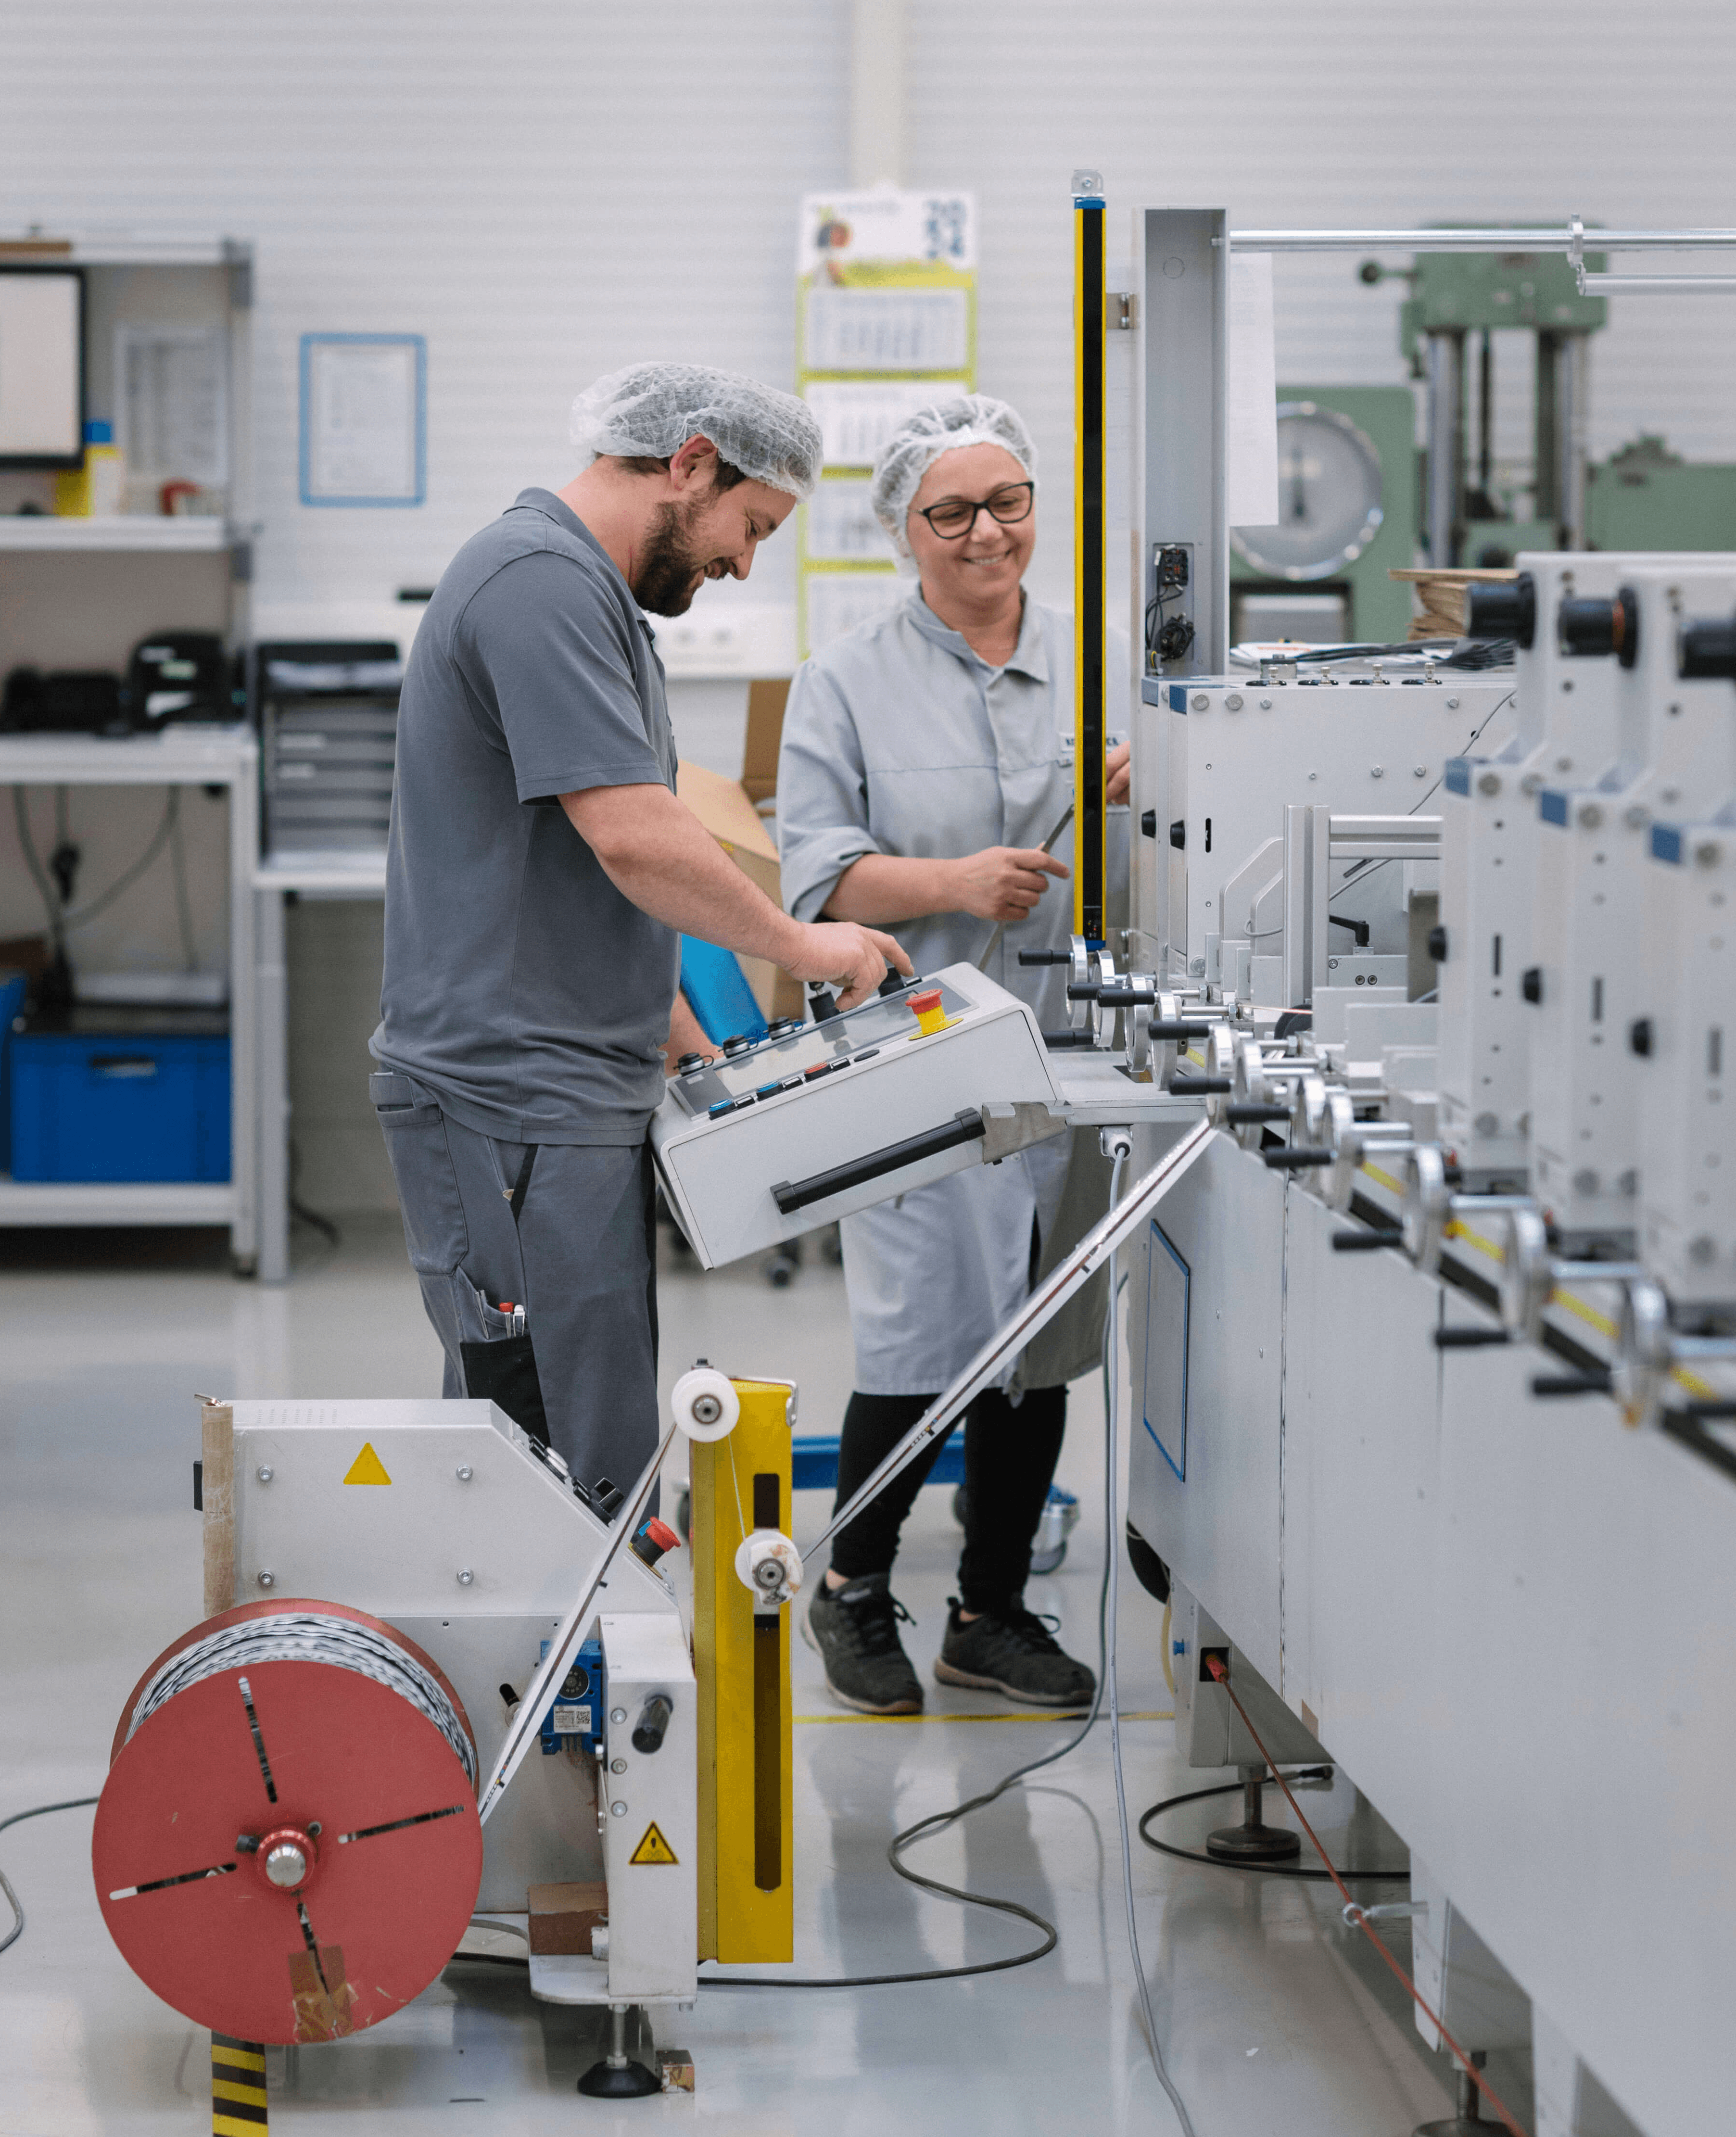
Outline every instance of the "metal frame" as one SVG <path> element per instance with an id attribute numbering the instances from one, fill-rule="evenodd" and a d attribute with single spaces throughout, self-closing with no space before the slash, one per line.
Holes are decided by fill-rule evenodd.
<path id="1" fill-rule="evenodd" d="M 227 1225 L 238 1268 L 250 1273 L 260 1250 L 255 1117 L 259 1032 L 252 887 L 258 842 L 258 747 L 246 728 L 183 728 L 118 741 L 91 736 L 9 736 L 0 738 L 0 786 L 221 786 L 229 790 L 229 870 L 232 1168 L 229 1183 L 18 1183 L 0 1177 L 0 1225 Z"/>

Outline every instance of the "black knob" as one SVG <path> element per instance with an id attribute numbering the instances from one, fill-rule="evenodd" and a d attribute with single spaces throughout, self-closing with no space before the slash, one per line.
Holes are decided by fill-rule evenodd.
<path id="1" fill-rule="evenodd" d="M 1607 1369 L 1593 1372 L 1543 1375 L 1533 1377 L 1529 1391 L 1536 1397 L 1571 1396 L 1611 1392 L 1611 1379 Z"/>
<path id="2" fill-rule="evenodd" d="M 1290 1146 L 1266 1151 L 1262 1153 L 1263 1161 L 1269 1169 L 1286 1171 L 1323 1167 L 1334 1163 L 1335 1153 L 1329 1150 Z"/>
<path id="3" fill-rule="evenodd" d="M 680 1057 L 677 1064 L 678 1073 L 684 1075 L 707 1066 L 709 1063 L 709 1057 L 696 1052 L 690 1052 Z"/>
<path id="4" fill-rule="evenodd" d="M 1539 1005 L 1543 998 L 1543 974 L 1541 967 L 1534 966 L 1524 970 L 1521 978 L 1521 991 L 1523 998 L 1529 1004 Z"/>
<path id="5" fill-rule="evenodd" d="M 1185 820 L 1174 820 L 1169 826 L 1169 842 L 1173 849 L 1185 851 L 1187 840 L 1187 828 Z"/>
<path id="6" fill-rule="evenodd" d="M 1506 1330 L 1467 1326 L 1450 1327 L 1443 1326 L 1434 1331 L 1434 1346 L 1439 1350 L 1480 1347 L 1504 1345 L 1510 1340 Z"/>
<path id="7" fill-rule="evenodd" d="M 1448 952 L 1447 932 L 1444 925 L 1436 924 L 1429 929 L 1426 939 L 1427 953 L 1431 960 L 1437 964 L 1446 962 Z"/>
<path id="8" fill-rule="evenodd" d="M 723 1043 L 723 1052 L 726 1059 L 733 1059 L 751 1049 L 755 1042 L 745 1035 L 737 1034 L 727 1038 Z"/>
<path id="9" fill-rule="evenodd" d="M 1369 1252 L 1399 1244 L 1402 1235 L 1398 1229 L 1392 1227 L 1376 1227 L 1361 1230 L 1343 1230 L 1334 1233 L 1331 1244 L 1335 1252 Z"/>
<path id="10" fill-rule="evenodd" d="M 664 1695 L 651 1695 L 646 1701 L 632 1733 L 631 1742 L 634 1750 L 644 1755 L 656 1754 L 661 1747 L 672 1711 L 671 1701 Z"/>
<path id="11" fill-rule="evenodd" d="M 519 1696 L 510 1683 L 503 1682 L 498 1688 L 500 1697 L 510 1713 L 519 1702 Z"/>
<path id="12" fill-rule="evenodd" d="M 1632 588 L 1621 588 L 1613 599 L 1577 597 L 1562 601 L 1557 621 L 1560 643 L 1563 653 L 1588 656 L 1618 655 L 1623 667 L 1632 668 L 1638 656 L 1639 623 L 1637 597 Z"/>
<path id="13" fill-rule="evenodd" d="M 774 1020 L 768 1027 L 767 1037 L 773 1039 L 786 1037 L 803 1029 L 804 1020 L 799 1017 L 788 1016 Z"/>
<path id="14" fill-rule="evenodd" d="M 1226 1109 L 1226 1117 L 1232 1125 L 1284 1122 L 1290 1118 L 1290 1108 L 1280 1104 L 1251 1103 L 1232 1104 Z"/>
<path id="15" fill-rule="evenodd" d="M 1148 1027 L 1149 1035 L 1156 1040 L 1190 1040 L 1208 1037 L 1213 1027 L 1207 1023 L 1173 1022 L 1153 1022 Z"/>
<path id="16" fill-rule="evenodd" d="M 1535 640 L 1535 584 L 1529 572 L 1521 572 L 1516 580 L 1509 582 L 1473 584 L 1468 588 L 1466 636 L 1475 639 L 1512 638 L 1522 650 L 1530 650 Z"/>
<path id="17" fill-rule="evenodd" d="M 918 976 L 914 975 L 908 978 L 895 971 L 890 969 L 876 991 L 880 996 L 890 996 L 919 984 Z"/>
<path id="18" fill-rule="evenodd" d="M 1070 952 L 1064 951 L 1032 951 L 1021 950 L 1018 954 L 1017 962 L 1023 967 L 1066 966 L 1071 963 Z"/>
<path id="19" fill-rule="evenodd" d="M 1100 983 L 1077 983 L 1069 982 L 1065 991 L 1069 1001 L 1076 1000 L 1095 1001 L 1100 998 Z"/>
<path id="20" fill-rule="evenodd" d="M 809 1009 L 813 1020 L 817 1024 L 833 1020 L 838 1014 L 836 995 L 829 990 L 822 987 L 810 993 Z"/>
<path id="21" fill-rule="evenodd" d="M 1168 1088 L 1172 1093 L 1180 1095 L 1198 1095 L 1226 1093 L 1232 1088 L 1231 1080 L 1225 1077 L 1197 1076 L 1178 1074 L 1172 1077 Z"/>
<path id="22" fill-rule="evenodd" d="M 1140 820 L 1140 830 L 1143 836 L 1155 840 L 1157 835 L 1157 817 L 1155 809 L 1142 811 Z"/>
<path id="23" fill-rule="evenodd" d="M 1736 618 L 1721 621 L 1704 621 L 1691 622 L 1682 627 L 1678 638 L 1678 669 L 1683 679 L 1736 679 Z"/>
<path id="24" fill-rule="evenodd" d="M 1636 1057 L 1650 1059 L 1653 1051 L 1654 1032 L 1651 1019 L 1642 1017 L 1633 1021 L 1630 1027 L 1629 1038 L 1630 1050 Z"/>

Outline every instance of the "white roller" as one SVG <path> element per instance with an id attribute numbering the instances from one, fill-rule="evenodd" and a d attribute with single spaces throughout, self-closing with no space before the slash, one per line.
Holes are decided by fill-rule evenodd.
<path id="1" fill-rule="evenodd" d="M 742 1541 L 735 1556 L 734 1570 L 762 1607 L 786 1605 L 800 1592 L 803 1577 L 802 1559 L 791 1538 L 774 1528 L 756 1528 Z"/>
<path id="2" fill-rule="evenodd" d="M 712 1442 L 724 1438 L 735 1426 L 739 1416 L 739 1402 L 734 1385 L 727 1375 L 712 1368 L 700 1366 L 689 1370 L 676 1383 L 671 1395 L 672 1414 L 676 1425 L 691 1441 Z"/>

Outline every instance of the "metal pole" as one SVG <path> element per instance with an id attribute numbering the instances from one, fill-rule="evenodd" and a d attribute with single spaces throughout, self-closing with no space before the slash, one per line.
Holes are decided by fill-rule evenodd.
<path id="1" fill-rule="evenodd" d="M 1462 330 L 1436 330 L 1427 335 L 1427 488 L 1426 533 L 1431 565 L 1441 569 L 1455 566 L 1462 516 L 1464 384 L 1464 335 Z"/>
<path id="2" fill-rule="evenodd" d="M 1095 172 L 1074 172 L 1075 387 L 1075 771 L 1077 806 L 1074 863 L 1074 933 L 1095 947 L 1105 942 L 1105 730 L 1106 530 L 1105 512 L 1105 198 Z"/>
<path id="3" fill-rule="evenodd" d="M 1589 340 L 1585 333 L 1574 333 L 1558 353 L 1555 457 L 1558 484 L 1558 512 L 1563 548 L 1581 549 L 1585 541 L 1585 475 Z"/>
<path id="4" fill-rule="evenodd" d="M 1573 253 L 1588 247 L 1595 251 L 1736 250 L 1736 230 L 1625 231 L 1585 228 L 1582 224 L 1553 228 L 1270 231 L 1235 231 L 1227 235 L 1231 251 L 1302 252 L 1357 251 Z M 1599 278 L 1588 275 L 1588 285 Z"/>

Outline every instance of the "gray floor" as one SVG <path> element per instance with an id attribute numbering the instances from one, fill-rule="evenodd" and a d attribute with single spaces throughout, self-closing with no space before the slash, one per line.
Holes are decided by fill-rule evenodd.
<path id="1" fill-rule="evenodd" d="M 1124 1920 L 1107 1729 L 1056 1768 L 917 1854 L 933 1875 L 1021 1900 L 1056 1921 L 1061 1947 L 1039 1965 L 959 1983 L 848 1993 L 710 1989 L 677 2026 L 698 2066 L 697 2096 L 609 2106 L 574 2097 L 575 2076 L 596 2055 L 593 2019 L 532 2003 L 515 1971 L 456 1966 L 392 2023 L 336 2047 L 271 2054 L 271 2120 L 278 2128 L 533 2132 L 690 2123 L 767 2137 L 817 2125 L 831 2133 L 1170 2130 L 1176 2125 L 1144 2057 Z M 232 1280 L 219 1253 L 194 1239 L 0 1239 L 0 1813 L 99 1789 L 119 1702 L 140 1665 L 199 1614 L 199 1530 L 189 1494 L 199 1393 L 387 1395 L 437 1390 L 440 1365 L 393 1224 L 362 1222 L 335 1253 L 300 1234 L 297 1280 L 276 1292 Z M 1144 1954 L 1168 2062 L 1202 2137 L 1398 2137 L 1448 2106 L 1443 2066 L 1424 2052 L 1397 1989 L 1320 1887 L 1177 1863 L 1135 1845 L 1134 1877 Z M 914 1724 L 850 1717 L 829 1704 L 814 1657 L 796 1644 L 797 1971 L 879 1972 L 999 1956 L 1019 1949 L 1026 1925 L 934 1900 L 894 1879 L 883 1857 L 891 1833 L 1062 1739 L 1062 1725 L 933 1684 L 929 1716 Z M 25 1938 L 0 1959 L 0 2137 L 58 2137 L 209 2128 L 204 2038 L 135 1981 L 107 1940 L 89 1882 L 87 1811 L 13 1828 L 0 1852 L 30 1914 Z M 792 1289 L 774 1294 L 751 1267 L 706 1276 L 672 1266 L 661 1291 L 666 1379 L 703 1354 L 726 1369 L 797 1380 L 805 1429 L 834 1429 L 849 1385 L 851 1354 L 840 1275 L 812 1255 Z M 1178 1764 L 1158 1656 L 1159 1610 L 1129 1580 L 1122 1597 L 1121 1677 L 1129 1795 L 1134 1809 L 1212 1779 Z M 1061 1477 L 1089 1508 L 1062 1570 L 1032 1584 L 1031 1606 L 1058 1614 L 1070 1649 L 1091 1653 L 1101 1555 L 1101 1399 L 1088 1385 L 1077 1390 Z M 939 1643 L 958 1543 L 945 1492 L 925 1491 L 908 1531 L 896 1587 L 917 1619 L 908 1642 L 925 1676 Z M 1353 1801 L 1345 1788 L 1312 1800 L 1324 1838 L 1343 1835 Z M 1174 1835 L 1197 1844 L 1224 1808 L 1201 1804 L 1174 1816 Z M 797 1541 L 818 1531 L 826 1502 L 798 1497 Z"/>

